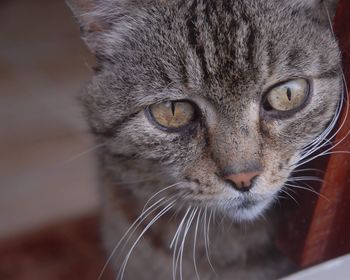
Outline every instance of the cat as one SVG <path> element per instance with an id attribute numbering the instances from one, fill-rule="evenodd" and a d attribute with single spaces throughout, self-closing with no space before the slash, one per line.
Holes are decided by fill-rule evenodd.
<path id="1" fill-rule="evenodd" d="M 81 27 L 82 37 L 97 60 L 94 76 L 84 91 L 81 98 L 91 130 L 99 147 L 97 151 L 102 215 L 102 236 L 109 255 L 107 264 L 115 268 L 116 279 L 275 279 L 294 270 L 293 264 L 274 246 L 276 212 L 272 205 L 278 198 L 293 170 L 324 144 L 338 116 L 341 105 L 342 76 L 339 50 L 330 25 L 337 3 L 331 0 L 117 0 L 67 0 Z"/>

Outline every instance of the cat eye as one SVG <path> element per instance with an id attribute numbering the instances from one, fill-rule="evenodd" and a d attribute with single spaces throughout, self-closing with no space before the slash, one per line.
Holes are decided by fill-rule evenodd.
<path id="1" fill-rule="evenodd" d="M 309 94 L 309 83 L 307 80 L 299 78 L 278 85 L 272 88 L 267 94 L 263 103 L 263 106 L 266 111 L 273 111 L 281 113 L 287 112 L 294 111 L 301 108 L 308 98 Z"/>
<path id="2" fill-rule="evenodd" d="M 148 107 L 148 112 L 151 119 L 154 122 L 161 128 L 165 129 L 168 131 L 177 131 L 187 126 L 194 120 L 196 111 L 194 104 L 188 101 L 181 100 L 179 101 L 170 101 L 159 103 L 154 104 Z"/>

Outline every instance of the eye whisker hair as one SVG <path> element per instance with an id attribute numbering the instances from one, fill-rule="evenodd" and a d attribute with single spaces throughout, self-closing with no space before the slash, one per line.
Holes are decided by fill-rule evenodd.
<path id="1" fill-rule="evenodd" d="M 86 155 L 91 153 L 108 144 L 108 142 L 104 142 L 104 143 L 97 144 L 69 158 L 60 163 L 57 167 L 63 167 L 72 162 L 85 156 Z"/>

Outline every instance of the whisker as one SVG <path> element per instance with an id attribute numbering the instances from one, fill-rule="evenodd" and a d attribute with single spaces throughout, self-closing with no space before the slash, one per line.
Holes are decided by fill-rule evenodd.
<path id="1" fill-rule="evenodd" d="M 133 250 L 136 246 L 147 230 L 161 217 L 172 208 L 175 204 L 176 200 L 170 203 L 153 218 L 143 230 L 130 249 L 128 253 L 125 258 L 123 263 L 121 269 L 118 274 L 117 279 L 123 279 L 124 274 L 128 261 Z"/>
<path id="2" fill-rule="evenodd" d="M 161 193 L 169 189 L 179 185 L 180 184 L 182 183 L 180 182 L 176 182 L 178 183 L 175 183 L 164 188 L 163 188 L 150 197 L 145 204 L 143 208 L 143 210 L 145 209 L 152 199 Z"/>
<path id="3" fill-rule="evenodd" d="M 292 171 L 292 173 L 305 172 L 310 171 L 324 173 L 324 170 L 313 168 L 304 168 L 302 169 L 296 169 Z"/>
<path id="4" fill-rule="evenodd" d="M 107 142 L 99 144 L 98 144 L 83 151 L 65 160 L 57 165 L 57 167 L 63 167 L 72 162 L 83 157 L 88 154 L 91 153 L 108 144 Z"/>
<path id="5" fill-rule="evenodd" d="M 123 247 L 122 247 L 118 256 L 118 257 L 120 256 L 122 252 L 125 248 L 127 244 L 130 240 L 137 229 L 142 223 L 149 215 L 147 215 L 144 219 L 140 220 L 129 235 L 129 236 L 125 241 Z M 160 208 L 164 205 L 165 205 L 175 197 L 176 196 L 171 196 L 161 203 L 155 210 L 159 209 Z M 176 200 L 177 199 L 173 200 L 176 201 Z M 153 210 L 152 213 L 154 212 Z"/>
<path id="6" fill-rule="evenodd" d="M 199 223 L 200 217 L 202 213 L 202 209 L 201 208 L 198 214 L 196 223 L 195 228 L 194 238 L 193 251 L 193 261 L 196 275 L 197 279 L 198 280 L 200 280 L 200 278 L 197 266 L 196 259 L 196 250 L 197 236 Z"/>
<path id="7" fill-rule="evenodd" d="M 184 216 L 179 224 L 179 225 L 175 234 L 171 242 L 170 246 L 171 250 L 173 247 L 173 258 L 172 262 L 173 274 L 173 280 L 177 279 L 176 278 L 176 268 L 175 268 L 177 252 L 177 246 L 182 229 L 183 226 L 191 209 L 191 207 L 188 207 L 187 211 L 185 212 Z"/>
<path id="8" fill-rule="evenodd" d="M 339 154 L 350 154 L 350 151 L 329 151 L 331 152 L 322 153 L 322 157 L 324 155 Z"/>
<path id="9" fill-rule="evenodd" d="M 283 189 L 280 190 L 280 191 L 286 194 L 298 205 L 299 205 L 299 204 L 295 198 L 289 193 L 285 190 Z"/>
<path id="10" fill-rule="evenodd" d="M 317 177 L 311 176 L 301 176 L 297 177 L 291 177 L 290 176 L 289 181 L 312 181 L 323 182 L 321 183 L 326 182 L 325 180 Z"/>
<path id="11" fill-rule="evenodd" d="M 313 153 L 318 149 L 323 147 L 326 145 L 320 145 L 318 146 L 306 155 L 301 157 L 301 161 L 295 166 L 300 166 L 308 162 L 321 156 L 327 155 L 330 151 L 338 146 L 349 136 L 350 132 L 350 129 L 344 136 L 329 148 L 319 154 L 314 156 L 309 159 L 305 159 Z M 343 84 L 345 89 L 345 93 L 343 93 L 343 97 L 345 100 L 346 106 L 345 110 L 345 114 L 343 118 L 341 123 L 338 128 L 328 140 L 329 141 L 335 137 L 344 126 L 346 123 L 347 118 L 349 113 L 350 106 L 349 101 L 349 93 L 345 77 L 344 72 L 342 69 L 342 74 Z M 340 110 L 343 106 L 343 99 L 341 99 L 341 103 L 340 107 L 335 116 L 337 120 L 340 116 Z"/>
<path id="12" fill-rule="evenodd" d="M 159 200 L 153 204 L 139 215 L 139 217 L 133 222 L 129 228 L 124 234 L 113 249 L 111 253 L 103 267 L 97 279 L 98 280 L 100 280 L 105 272 L 109 264 L 113 258 L 119 247 L 128 234 L 132 235 L 136 229 L 148 216 L 162 206 L 160 205 L 156 206 L 166 198 L 164 196 L 163 198 Z"/>
<path id="13" fill-rule="evenodd" d="M 310 186 L 308 184 L 309 188 L 300 186 L 299 185 L 295 185 L 287 183 L 284 184 L 287 186 L 294 187 L 294 188 L 306 190 L 311 192 L 324 199 L 328 202 L 330 202 L 330 200 L 325 196 L 315 190 Z"/>
<path id="14" fill-rule="evenodd" d="M 213 216 L 213 209 L 210 210 L 209 218 L 207 223 L 207 206 L 205 209 L 204 228 L 204 234 L 205 250 L 207 259 L 210 266 L 213 272 L 217 275 L 217 274 L 211 261 L 210 254 L 210 244 L 209 240 L 210 236 L 210 226 L 211 220 Z"/>
<path id="15" fill-rule="evenodd" d="M 184 215 L 184 216 L 181 221 L 175 234 L 172 240 L 170 245 L 170 249 L 172 249 L 174 245 L 175 242 L 176 244 L 175 240 L 177 237 L 179 233 L 181 225 L 183 224 L 185 219 L 186 219 L 186 215 L 187 217 L 189 210 L 190 212 L 191 207 L 189 207 Z"/>
<path id="16" fill-rule="evenodd" d="M 300 158 L 304 161 L 299 162 L 299 166 L 315 158 L 308 160 L 304 160 L 318 149 L 323 147 L 329 143 L 339 132 L 343 128 L 346 123 L 349 112 L 350 107 L 349 100 L 349 92 L 346 81 L 345 75 L 343 70 L 341 67 L 341 72 L 343 83 L 343 92 L 342 96 L 339 101 L 337 108 L 336 113 L 332 120 L 330 124 L 323 133 L 312 142 L 312 147 L 309 151 L 308 144 L 304 149 L 304 151 L 308 151 Z M 345 102 L 346 108 L 344 109 L 345 113 L 341 123 L 337 129 L 330 138 L 327 139 L 326 138 L 331 132 L 331 131 L 341 114 L 341 110 Z M 343 138 L 338 141 L 333 145 L 325 150 L 321 155 L 327 154 L 328 152 L 336 147 L 344 141 L 350 134 L 350 129 Z M 326 11 L 330 29 L 334 38 L 336 38 L 333 28 L 331 18 L 328 10 L 325 4 L 324 7 Z M 326 142 L 322 144 L 322 140 L 323 142 L 325 138 Z"/>
<path id="17" fill-rule="evenodd" d="M 184 246 L 187 235 L 190 227 L 195 216 L 197 211 L 198 211 L 198 207 L 196 207 L 196 208 L 192 210 L 191 214 L 188 220 L 182 237 L 182 240 L 179 252 L 177 258 L 179 258 L 176 263 L 176 267 L 177 267 L 177 263 L 179 260 L 179 268 L 180 280 L 181 280 L 184 278 L 182 277 L 183 273 L 183 258 Z"/>
<path id="18" fill-rule="evenodd" d="M 307 163 L 320 157 L 329 155 L 334 154 L 349 154 L 350 152 L 350 151 L 330 151 L 338 145 L 335 145 L 330 148 L 310 158 L 303 161 L 301 161 L 294 167 L 298 167 L 303 165 Z M 345 140 L 345 138 L 350 134 L 350 130 L 346 135 L 346 136 L 341 139 L 341 142 Z M 336 143 L 339 144 L 340 144 L 340 142 Z"/>

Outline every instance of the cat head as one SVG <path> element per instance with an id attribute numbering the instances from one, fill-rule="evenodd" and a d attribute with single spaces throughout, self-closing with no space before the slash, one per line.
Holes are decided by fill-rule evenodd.
<path id="1" fill-rule="evenodd" d="M 149 160 L 164 170 L 175 180 L 179 181 L 178 190 L 182 199 L 192 204 L 218 208 L 234 219 L 251 219 L 259 215 L 275 198 L 300 160 L 321 143 L 326 134 L 324 130 L 332 119 L 339 105 L 342 87 L 339 51 L 330 26 L 330 19 L 334 13 L 336 1 L 304 0 L 243 0 L 191 0 L 187 1 L 143 0 L 77 0 L 69 2 L 82 28 L 82 36 L 98 61 L 96 72 L 83 97 L 84 103 L 92 130 L 101 141 L 114 140 L 109 142 L 107 152 L 121 156 Z"/>

